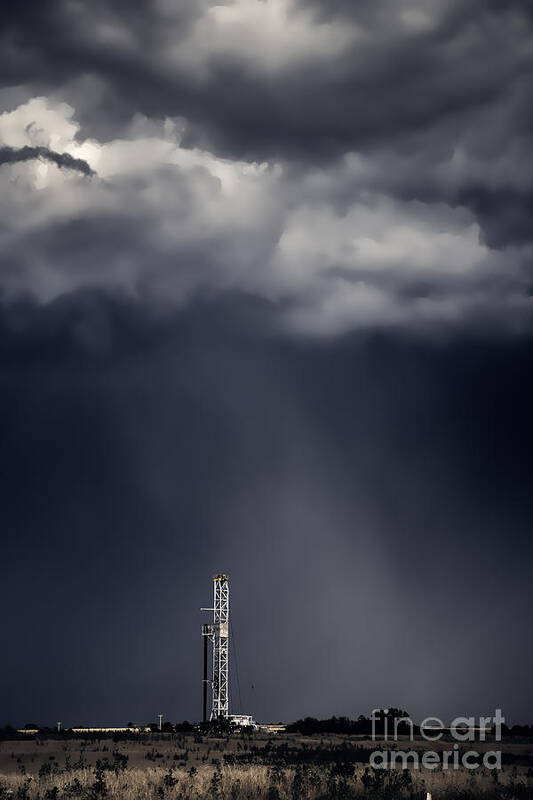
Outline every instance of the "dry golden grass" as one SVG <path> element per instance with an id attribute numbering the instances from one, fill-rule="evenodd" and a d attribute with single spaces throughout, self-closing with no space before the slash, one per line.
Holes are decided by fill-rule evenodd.
<path id="1" fill-rule="evenodd" d="M 58 740 L 3 742 L 0 748 L 0 800 L 149 800 L 403 800 L 426 800 L 426 792 L 431 792 L 433 800 L 473 800 L 479 798 L 485 800 L 533 800 L 533 779 L 525 768 L 514 770 L 507 768 L 498 774 L 498 781 L 486 770 L 409 770 L 407 779 L 400 770 L 365 771 L 365 764 L 334 764 L 333 757 L 322 763 L 308 763 L 296 766 L 283 762 L 282 750 L 275 750 L 275 758 L 268 763 L 261 763 L 266 757 L 260 748 L 275 748 L 284 743 L 309 755 L 315 751 L 333 756 L 336 746 L 348 743 L 346 739 L 297 739 L 289 736 L 269 741 L 267 737 L 247 739 L 236 737 L 222 738 L 190 736 L 114 742 L 108 740 Z M 250 759 L 249 763 L 224 763 L 224 757 L 240 756 Z M 352 741 L 355 746 L 372 746 L 371 742 Z"/>
<path id="2" fill-rule="evenodd" d="M 533 797 L 533 783 L 524 776 L 518 778 L 513 790 L 503 776 L 499 785 L 495 785 L 492 777 L 486 774 L 472 774 L 465 771 L 412 772 L 412 782 L 408 787 L 394 789 L 386 783 L 383 790 L 365 788 L 362 779 L 365 770 L 359 768 L 352 777 L 331 782 L 330 772 L 325 767 L 309 767 L 299 770 L 299 785 L 295 785 L 297 770 L 293 768 L 278 769 L 259 765 L 244 766 L 206 767 L 193 775 L 182 769 L 149 768 L 145 769 L 128 769 L 119 772 L 107 771 L 103 773 L 103 784 L 97 782 L 97 775 L 94 769 L 75 770 L 45 777 L 13 775 L 0 778 L 0 800 L 61 800 L 68 798 L 81 798 L 85 800 L 218 800 L 315 800 L 362 798 L 425 798 L 427 791 L 431 792 L 434 800 L 441 798 L 522 798 Z"/>

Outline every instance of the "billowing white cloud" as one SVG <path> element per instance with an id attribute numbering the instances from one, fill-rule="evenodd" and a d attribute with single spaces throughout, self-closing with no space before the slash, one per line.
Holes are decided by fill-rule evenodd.
<path id="1" fill-rule="evenodd" d="M 348 155 L 340 165 L 294 172 L 281 163 L 233 161 L 181 145 L 186 122 L 180 118 L 159 123 L 137 115 L 126 138 L 105 142 L 81 139 L 72 107 L 37 97 L 0 117 L 0 142 L 15 147 L 39 144 L 86 161 L 98 176 L 88 179 L 40 161 L 1 167 L 0 289 L 7 300 L 27 293 L 44 304 L 63 294 L 90 287 L 118 290 L 151 302 L 180 306 L 196 292 L 244 291 L 277 302 L 286 325 L 301 332 L 326 335 L 366 326 L 467 324 L 470 314 L 503 320 L 512 311 L 512 322 L 529 318 L 531 304 L 521 266 L 529 255 L 525 247 L 495 251 L 483 242 L 474 214 L 460 205 L 388 196 L 373 158 Z"/>
<path id="2" fill-rule="evenodd" d="M 49 103 L 45 97 L 36 97 L 12 110 L 0 114 L 0 138 L 3 144 L 11 147 L 36 146 L 44 146 L 57 151 L 62 151 L 71 146 L 78 131 L 78 125 L 72 118 L 75 110 L 66 103 Z"/>

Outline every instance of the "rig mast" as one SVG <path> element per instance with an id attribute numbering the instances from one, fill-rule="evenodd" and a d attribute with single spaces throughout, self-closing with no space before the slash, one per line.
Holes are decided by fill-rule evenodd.
<path id="1" fill-rule="evenodd" d="M 215 720 L 229 717 L 228 665 L 229 657 L 229 589 L 228 576 L 224 574 L 216 574 L 213 578 L 213 608 L 203 608 L 202 611 L 213 611 L 213 624 L 207 624 L 202 626 L 202 634 L 204 638 L 204 667 L 203 690 L 203 720 L 207 720 L 207 686 L 209 682 L 207 676 L 207 644 L 208 638 L 212 643 L 212 703 L 210 719 Z"/>

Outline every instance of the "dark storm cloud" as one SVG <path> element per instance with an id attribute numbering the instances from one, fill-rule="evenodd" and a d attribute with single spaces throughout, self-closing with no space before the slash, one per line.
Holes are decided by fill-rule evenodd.
<path id="1" fill-rule="evenodd" d="M 0 416 L 4 425 L 3 446 L 3 592 L 15 600 L 3 623 L 10 642 L 9 670 L 0 687 L 3 722 L 53 722 L 58 713 L 64 724 L 145 721 L 162 709 L 168 719 L 199 718 L 201 696 L 201 607 L 209 604 L 211 572 L 229 571 L 244 709 L 262 720 L 290 719 L 304 714 L 367 713 L 375 705 L 399 702 L 414 715 L 484 713 L 500 705 L 511 719 L 527 719 L 533 712 L 526 687 L 530 676 L 529 593 L 533 385 L 523 365 L 531 359 L 531 342 L 497 344 L 472 340 L 446 344 L 361 335 L 317 346 L 274 335 L 268 307 L 240 299 L 191 304 L 179 318 L 148 319 L 143 305 L 91 294 L 51 303 L 32 316 L 22 306 L 3 317 Z M 100 338 L 107 327 L 108 343 L 99 349 L 90 333 Z M 38 675 L 31 659 L 40 654 Z"/>
<path id="2" fill-rule="evenodd" d="M 369 4 L 295 4 L 284 21 L 294 28 L 294 39 L 270 41 L 268 29 L 255 32 L 256 41 L 274 48 L 272 63 L 279 62 L 275 69 L 261 52 L 249 52 L 228 24 L 216 26 L 211 40 L 199 24 L 208 16 L 211 4 L 159 3 L 139 3 L 133 8 L 118 2 L 99 2 L 88 7 L 56 1 L 28 12 L 8 7 L 3 32 L 7 45 L 5 58 L 12 66 L 12 75 L 4 69 L 6 84 L 37 80 L 50 87 L 88 72 L 100 76 L 120 106 L 157 116 L 182 114 L 191 118 L 204 140 L 237 157 L 333 154 L 372 145 L 377 140 L 393 140 L 398 134 L 427 128 L 433 123 L 489 103 L 495 111 L 519 79 L 528 79 L 532 57 L 527 46 L 531 33 L 531 18 L 523 4 L 449 3 L 385 2 Z M 332 34 L 331 51 L 316 54 L 298 46 L 297 21 L 304 12 L 310 12 L 303 20 L 314 45 L 329 34 L 326 25 L 339 24 Z M 178 57 L 192 40 L 201 52 Z M 353 41 L 342 39 L 342 30 L 353 24 Z M 226 41 L 227 49 L 217 46 Z"/>
<path id="3" fill-rule="evenodd" d="M 148 719 L 161 709 L 171 718 L 199 716 L 200 606 L 207 604 L 212 571 L 231 573 L 245 707 L 263 720 L 288 719 L 305 714 L 366 713 L 375 705 L 403 705 L 416 715 L 491 712 L 496 705 L 525 722 L 532 653 L 529 636 L 531 423 L 532 237 L 532 14 L 526 3 L 436 0 L 198 2 L 102 0 L 15 3 L 10 0 L 0 10 L 0 146 L 11 161 L 0 170 L 0 378 L 4 592 L 17 600 L 5 623 L 12 669 L 0 688 L 4 721 L 122 722 Z M 59 168 L 65 160 L 100 176 L 87 182 Z M 19 153 L 54 154 L 42 163 L 18 159 Z"/>
<path id="4" fill-rule="evenodd" d="M 25 146 L 21 148 L 14 148 L 4 146 L 0 148 L 0 165 L 5 164 L 14 164 L 37 159 L 50 162 L 61 168 L 69 169 L 77 171 L 87 176 L 92 176 L 96 174 L 83 159 L 73 158 L 69 153 L 57 153 L 45 147 L 35 147 Z"/>

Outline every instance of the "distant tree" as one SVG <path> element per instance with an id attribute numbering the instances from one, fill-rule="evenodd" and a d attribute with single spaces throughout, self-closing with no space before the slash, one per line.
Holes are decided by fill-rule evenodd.
<path id="1" fill-rule="evenodd" d="M 408 712 L 399 708 L 392 707 L 379 710 L 375 715 L 375 729 L 376 733 L 385 734 L 385 725 L 387 728 L 387 733 L 390 738 L 394 735 L 395 724 L 397 720 L 406 719 L 410 719 Z M 398 734 L 404 734 L 409 733 L 410 728 L 408 722 L 400 722 L 397 726 Z"/>
<path id="2" fill-rule="evenodd" d="M 184 721 L 180 723 L 176 723 L 175 728 L 176 732 L 183 732 L 181 733 L 190 732 L 194 731 L 194 727 L 191 723 L 186 720 L 184 720 Z"/>
<path id="3" fill-rule="evenodd" d="M 533 725 L 514 725 L 509 729 L 505 723 L 502 726 L 502 735 L 507 736 L 511 735 L 514 736 L 526 737 L 528 738 L 533 736 Z"/>
<path id="4" fill-rule="evenodd" d="M 392 738 L 394 731 L 394 721 L 403 717 L 409 717 L 408 713 L 398 708 L 389 708 L 386 714 L 383 709 L 375 715 L 374 723 L 370 718 L 361 715 L 355 720 L 343 716 L 320 720 L 312 717 L 306 717 L 287 726 L 287 732 L 295 732 L 305 735 L 311 735 L 331 733 L 342 734 L 370 735 L 374 727 L 375 733 L 379 735 L 384 733 L 385 718 L 387 719 L 388 733 Z M 409 733 L 409 725 L 401 722 L 398 726 L 398 733 Z"/>
<path id="5" fill-rule="evenodd" d="M 16 739 L 19 735 L 16 731 L 14 727 L 8 724 L 0 730 L 0 740 L 7 740 Z"/>
<path id="6" fill-rule="evenodd" d="M 174 731 L 174 727 L 171 722 L 166 721 L 168 722 L 163 723 L 161 730 L 166 733 L 173 733 Z"/>

